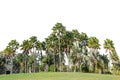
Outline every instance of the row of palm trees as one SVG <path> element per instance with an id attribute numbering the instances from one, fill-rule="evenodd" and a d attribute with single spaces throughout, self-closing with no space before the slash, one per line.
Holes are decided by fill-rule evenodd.
<path id="1" fill-rule="evenodd" d="M 109 39 L 104 40 L 104 44 L 103 44 L 105 51 L 107 52 L 103 54 L 100 53 L 100 47 L 99 40 L 95 37 L 88 37 L 86 33 L 79 33 L 79 31 L 78 30 L 74 30 L 70 31 L 66 30 L 66 27 L 61 24 L 63 23 L 57 23 L 53 26 L 52 31 L 52 32 L 46 39 L 45 37 L 45 41 L 39 41 L 36 36 L 33 36 L 28 39 L 23 41 L 22 44 L 19 44 L 18 41 L 14 40 L 11 40 L 8 44 L 8 45 L 0 54 L 0 69 L 1 73 L 5 73 L 8 71 L 10 71 L 12 73 L 23 73 L 21 72 L 27 73 L 45 71 L 64 72 L 85 72 L 104 73 L 110 73 L 119 74 L 120 70 L 120 61 L 116 51 L 114 45 L 113 41 Z M 110 55 L 106 54 L 107 53 L 110 53 L 108 54 Z"/>

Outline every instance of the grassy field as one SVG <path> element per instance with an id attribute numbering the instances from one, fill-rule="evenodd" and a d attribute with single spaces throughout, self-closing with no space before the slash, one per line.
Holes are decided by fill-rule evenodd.
<path id="1" fill-rule="evenodd" d="M 53 73 L 55 72 L 43 72 L 39 73 L 35 73 L 23 74 L 19 74 L 5 75 L 0 75 L 0 80 L 120 80 L 120 76 L 112 75 L 97 74 L 87 73 L 74 73 L 60 72 L 62 73 L 57 72 Z"/>

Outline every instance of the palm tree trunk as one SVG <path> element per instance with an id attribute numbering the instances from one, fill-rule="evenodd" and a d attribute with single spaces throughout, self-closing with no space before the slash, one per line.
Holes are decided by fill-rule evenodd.
<path id="1" fill-rule="evenodd" d="M 69 50 L 67 50 L 68 56 L 68 72 L 70 72 L 70 52 L 70 48 L 68 48 Z M 67 57 L 67 54 L 66 55 Z"/>
<path id="2" fill-rule="evenodd" d="M 11 58 L 11 75 L 13 72 L 13 55 Z"/>
<path id="3" fill-rule="evenodd" d="M 80 61 L 78 61 L 78 72 L 80 72 Z"/>
<path id="4" fill-rule="evenodd" d="M 33 69 L 34 74 L 35 73 L 36 63 L 36 62 L 35 58 L 36 59 L 35 51 L 33 47 L 33 51 L 34 61 L 33 66 L 34 64 Z"/>
<path id="5" fill-rule="evenodd" d="M 70 59 L 69 54 L 70 53 L 66 52 L 66 57 L 67 55 L 68 61 L 67 72 L 70 72 Z"/>
<path id="6" fill-rule="evenodd" d="M 25 60 L 25 74 L 26 72 L 26 58 Z"/>
<path id="7" fill-rule="evenodd" d="M 59 60 L 60 64 L 59 62 L 60 66 L 60 73 L 62 69 L 61 57 L 61 53 L 60 49 L 61 51 L 60 46 L 60 37 L 59 39 Z"/>
<path id="8" fill-rule="evenodd" d="M 56 72 L 56 62 L 55 59 L 56 61 L 55 57 L 55 53 L 54 55 L 54 72 Z"/>
<path id="9" fill-rule="evenodd" d="M 74 72 L 76 72 L 76 63 L 74 66 Z"/>
<path id="10" fill-rule="evenodd" d="M 93 71 L 95 74 L 96 70 L 96 67 L 94 62 L 93 67 Z"/>
<path id="11" fill-rule="evenodd" d="M 70 58 L 68 58 L 68 72 L 70 72 Z"/>
<path id="12" fill-rule="evenodd" d="M 42 64 L 42 51 L 40 52 L 41 58 L 40 57 L 41 60 L 41 66 Z"/>

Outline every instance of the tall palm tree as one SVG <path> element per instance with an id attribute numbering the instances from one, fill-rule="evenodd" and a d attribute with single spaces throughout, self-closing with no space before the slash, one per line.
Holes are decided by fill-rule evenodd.
<path id="1" fill-rule="evenodd" d="M 62 58 L 61 60 L 62 56 L 62 53 L 61 48 L 62 50 L 61 45 L 62 39 L 61 38 L 64 34 L 66 30 L 66 28 L 61 24 L 63 23 L 56 23 L 54 27 L 52 28 L 53 32 L 53 34 L 57 35 L 58 39 L 59 43 L 58 41 L 59 47 L 58 51 L 59 49 L 59 60 L 60 72 L 62 71 Z"/>
<path id="2" fill-rule="evenodd" d="M 109 39 L 105 39 L 107 40 L 104 40 L 104 44 L 103 45 L 105 50 L 106 48 L 106 53 L 108 50 L 109 54 L 109 58 L 111 59 L 110 62 L 112 62 L 114 70 L 116 66 L 119 62 L 119 58 L 115 49 L 113 41 Z M 110 69 L 110 66 L 109 67 Z"/>
<path id="3" fill-rule="evenodd" d="M 72 47 L 72 53 L 73 53 L 71 57 L 73 60 L 72 60 L 74 63 L 75 68 L 76 68 L 76 64 L 77 64 L 77 69 L 79 72 L 80 70 L 80 66 L 81 64 L 84 60 L 84 58 L 87 54 L 87 46 L 88 38 L 85 32 L 84 34 L 82 31 L 81 35 L 78 31 L 79 30 L 72 30 L 73 39 L 72 42 L 73 46 Z M 75 71 L 77 70 L 74 70 L 74 72 Z M 77 58 L 77 59 L 76 60 L 76 58 Z M 75 63 L 75 62 L 76 62 L 77 63 Z"/>
<path id="4" fill-rule="evenodd" d="M 42 60 L 43 56 L 42 51 L 45 50 L 45 42 L 43 42 L 37 41 L 36 44 L 37 55 L 38 61 L 38 65 L 40 60 L 41 65 L 42 67 Z M 40 67 L 39 70 L 40 72 Z"/>
<path id="5" fill-rule="evenodd" d="M 99 40 L 95 37 L 90 37 L 88 40 L 88 46 L 90 49 L 90 54 L 91 62 L 93 65 L 93 72 L 96 72 L 97 61 L 96 56 L 97 58 L 98 49 L 100 49 L 100 47 Z"/>
<path id="6" fill-rule="evenodd" d="M 56 57 L 59 50 L 58 51 L 59 46 L 58 43 L 58 39 L 57 35 L 56 35 L 52 33 L 52 34 L 49 35 L 47 39 L 46 37 L 46 42 L 47 52 L 52 52 L 54 57 L 54 72 L 56 72 L 56 64 L 58 60 L 56 60 L 57 58 Z M 58 57 L 58 59 L 59 59 L 59 58 Z"/>
<path id="7" fill-rule="evenodd" d="M 79 47 L 80 39 L 80 32 L 79 34 L 78 30 L 72 30 L 73 36 L 73 46 L 74 44 L 73 48 L 73 52 L 72 56 L 74 56 L 73 60 L 74 59 L 73 61 L 77 63 L 74 64 L 76 70 L 76 66 L 78 63 L 78 71 L 80 71 L 80 62 L 81 56 Z M 76 56 L 77 59 L 75 59 Z M 75 69 L 74 71 L 76 71 Z M 76 60 L 78 61 L 75 61 Z"/>
<path id="8" fill-rule="evenodd" d="M 31 39 L 29 40 L 32 45 L 31 50 L 34 57 L 34 61 L 33 72 L 35 72 L 36 66 L 36 45 L 37 41 L 38 41 L 36 36 L 32 36 L 28 39 Z"/>
<path id="9" fill-rule="evenodd" d="M 30 52 L 32 45 L 29 40 L 24 40 L 20 46 L 21 46 L 22 53 L 25 54 L 25 73 L 29 72 L 28 71 L 28 55 L 31 51 Z"/>
<path id="10" fill-rule="evenodd" d="M 69 73 L 70 69 L 70 63 L 71 65 L 70 57 L 71 51 L 70 50 L 72 49 L 73 41 L 73 33 L 70 31 L 66 31 L 64 37 L 63 38 L 64 42 L 63 40 L 64 43 L 63 43 L 65 47 L 65 51 L 68 61 L 68 65 L 67 70 Z"/>
<path id="11" fill-rule="evenodd" d="M 80 62 L 78 64 L 78 71 L 80 71 L 80 69 L 81 63 L 85 63 L 86 65 L 85 61 L 86 63 L 85 59 L 87 55 L 88 51 L 87 48 L 88 42 L 88 38 L 87 34 L 82 32 L 80 35 L 79 40 L 79 45 L 80 51 L 79 49 L 80 55 Z"/>

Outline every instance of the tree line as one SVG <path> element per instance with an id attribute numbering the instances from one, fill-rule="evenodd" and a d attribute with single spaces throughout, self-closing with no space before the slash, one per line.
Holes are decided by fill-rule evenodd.
<path id="1" fill-rule="evenodd" d="M 44 71 L 49 72 L 47 71 L 56 72 L 88 72 L 92 73 L 111 74 L 120 74 L 120 59 L 115 49 L 113 41 L 109 39 L 105 39 L 103 45 L 106 52 L 101 54 L 100 52 L 100 48 L 101 44 L 99 44 L 99 41 L 96 36 L 95 38 L 94 36 L 88 37 L 87 34 L 82 32 L 80 34 L 78 30 L 74 29 L 70 31 L 66 30 L 66 27 L 61 23 L 57 23 L 53 26 L 52 31 L 52 33 L 43 41 L 38 40 L 36 36 L 32 36 L 28 39 L 24 40 L 21 44 L 16 40 L 11 40 L 3 51 L 0 52 L 0 74 L 13 73 L 29 73 L 42 72 Z"/>

